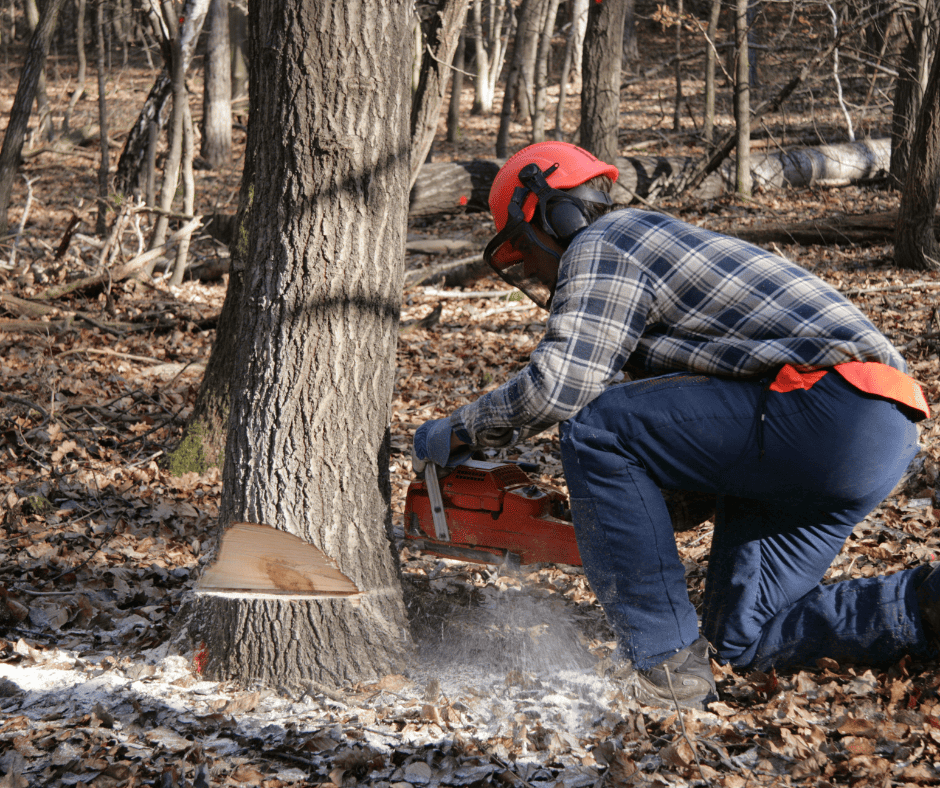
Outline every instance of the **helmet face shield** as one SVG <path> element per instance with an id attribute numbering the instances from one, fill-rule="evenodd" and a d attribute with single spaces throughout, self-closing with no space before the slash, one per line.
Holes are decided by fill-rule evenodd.
<path id="1" fill-rule="evenodd" d="M 544 246 L 524 217 L 522 204 L 529 192 L 525 187 L 519 187 L 508 209 L 508 219 L 504 228 L 490 241 L 483 253 L 484 261 L 507 283 L 520 290 L 536 304 L 543 309 L 548 309 L 553 295 L 552 290 L 534 275 L 525 273 L 524 260 L 514 260 L 507 263 L 494 260 L 494 255 L 507 244 L 515 249 L 537 246 L 557 257 L 556 253 Z"/>

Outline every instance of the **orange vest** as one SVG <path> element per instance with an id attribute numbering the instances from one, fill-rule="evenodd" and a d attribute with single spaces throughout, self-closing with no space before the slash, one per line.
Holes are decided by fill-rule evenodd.
<path id="1" fill-rule="evenodd" d="M 896 402 L 912 410 L 916 421 L 930 416 L 929 406 L 921 386 L 906 374 L 890 366 L 877 362 L 853 361 L 835 365 L 832 369 L 858 390 Z M 788 364 L 783 366 L 769 389 L 776 392 L 784 393 L 796 390 L 808 390 L 820 379 L 828 373 L 829 369 L 815 369 L 795 366 Z"/>

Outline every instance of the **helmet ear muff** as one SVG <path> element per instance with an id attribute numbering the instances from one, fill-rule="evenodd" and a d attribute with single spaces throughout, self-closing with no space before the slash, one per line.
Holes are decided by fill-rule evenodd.
<path id="1" fill-rule="evenodd" d="M 607 194 L 585 187 L 579 187 L 575 190 L 567 191 L 556 189 L 548 185 L 546 178 L 559 167 L 557 163 L 544 172 L 533 162 L 519 172 L 519 181 L 536 196 L 537 202 L 536 212 L 541 226 L 549 235 L 563 242 L 567 242 L 579 231 L 591 224 L 591 217 L 583 201 L 576 193 L 580 189 L 586 198 L 610 205 L 610 199 Z"/>

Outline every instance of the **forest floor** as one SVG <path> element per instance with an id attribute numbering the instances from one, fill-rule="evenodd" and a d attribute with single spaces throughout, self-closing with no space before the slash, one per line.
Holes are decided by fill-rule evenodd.
<path id="1" fill-rule="evenodd" d="M 197 656 L 174 648 L 173 617 L 194 585 L 211 541 L 222 488 L 219 470 L 173 477 L 164 464 L 194 403 L 227 281 L 188 281 L 176 289 L 159 279 L 119 281 L 49 302 L 57 310 L 40 320 L 7 299 L 0 307 L 0 788 L 31 786 L 457 786 L 748 785 L 931 785 L 940 783 L 940 665 L 902 662 L 877 668 L 826 661 L 799 671 L 745 674 L 714 664 L 721 699 L 706 714 L 640 706 L 611 662 L 612 636 L 580 568 L 540 564 L 515 573 L 426 556 L 400 545 L 406 589 L 415 617 L 416 659 L 400 674 L 300 695 L 204 680 Z M 465 290 L 418 286 L 404 292 L 392 421 L 394 517 L 400 527 L 413 429 L 496 386 L 524 365 L 544 326 L 543 312 L 509 298 L 501 281 L 485 278 L 466 287 L 489 294 L 468 298 Z M 0 251 L 0 296 L 39 302 L 48 288 L 95 271 L 98 255 L 93 236 L 97 141 L 65 151 L 31 140 L 10 215 L 19 237 Z M 776 250 L 841 290 L 900 348 L 935 409 L 940 407 L 938 275 L 898 270 L 888 241 L 825 246 L 780 244 Z M 855 529 L 826 582 L 888 573 L 934 560 L 940 551 L 934 496 L 940 464 L 940 427 L 935 417 L 921 424 L 922 453 L 908 480 Z M 682 199 L 656 206 L 697 224 L 730 234 L 757 224 L 887 212 L 897 208 L 898 196 L 877 184 L 759 193 L 746 203 L 727 196 L 706 202 Z M 691 69 L 683 86 L 690 98 L 681 131 L 672 130 L 670 33 L 648 18 L 640 21 L 651 76 L 624 79 L 622 149 L 699 156 L 700 85 Z M 843 118 L 826 83 L 801 92 L 769 126 L 777 138 L 807 143 L 843 141 Z M 154 79 L 145 62 L 113 67 L 108 96 L 112 112 L 112 159 Z M 468 254 L 482 250 L 492 231 L 488 216 L 467 213 L 412 220 L 409 237 L 468 241 Z M 198 171 L 198 213 L 232 212 L 237 197 L 245 133 L 240 124 L 230 168 Z M 465 113 L 459 143 L 436 142 L 436 159 L 490 158 L 498 118 Z M 880 86 L 859 77 L 848 86 L 858 135 L 885 136 L 890 118 Z M 564 489 L 555 430 L 498 455 L 537 462 L 540 481 Z M 694 602 L 700 600 L 710 544 L 709 523 L 677 535 Z M 7 118 L 23 51 L 12 51 L 0 86 L 0 117 Z M 70 63 L 53 63 L 53 105 L 59 112 L 66 103 Z M 191 249 L 197 263 L 226 258 L 227 249 L 203 234 Z M 95 123 L 96 95 L 81 100 L 73 124 Z M 812 48 L 819 28 L 811 21 L 790 40 Z M 83 221 L 64 254 L 56 254 L 73 214 Z M 578 124 L 576 95 L 563 125 L 570 135 Z M 513 125 L 512 150 L 526 144 L 526 125 Z M 428 328 L 414 323 L 441 306 L 440 319 Z M 133 256 L 138 240 L 130 228 L 122 255 Z M 428 264 L 426 255 L 408 254 L 409 271 Z M 728 127 L 727 88 L 722 88 L 722 126 Z M 777 63 L 766 64 L 764 79 L 776 78 Z"/>

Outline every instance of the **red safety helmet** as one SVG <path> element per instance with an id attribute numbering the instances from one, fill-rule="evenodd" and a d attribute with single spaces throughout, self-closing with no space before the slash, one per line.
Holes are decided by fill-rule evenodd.
<path id="1" fill-rule="evenodd" d="M 620 172 L 615 166 L 604 163 L 588 152 L 570 143 L 558 141 L 547 141 L 528 146 L 511 157 L 499 171 L 490 190 L 489 205 L 497 230 L 484 255 L 490 265 L 500 271 L 522 260 L 522 255 L 510 245 L 511 240 L 525 230 L 518 224 L 530 222 L 539 207 L 543 228 L 548 234 L 567 242 L 575 232 L 589 223 L 583 211 L 583 201 L 610 204 L 609 194 L 584 187 L 578 188 L 596 176 L 605 175 L 616 181 Z"/>

